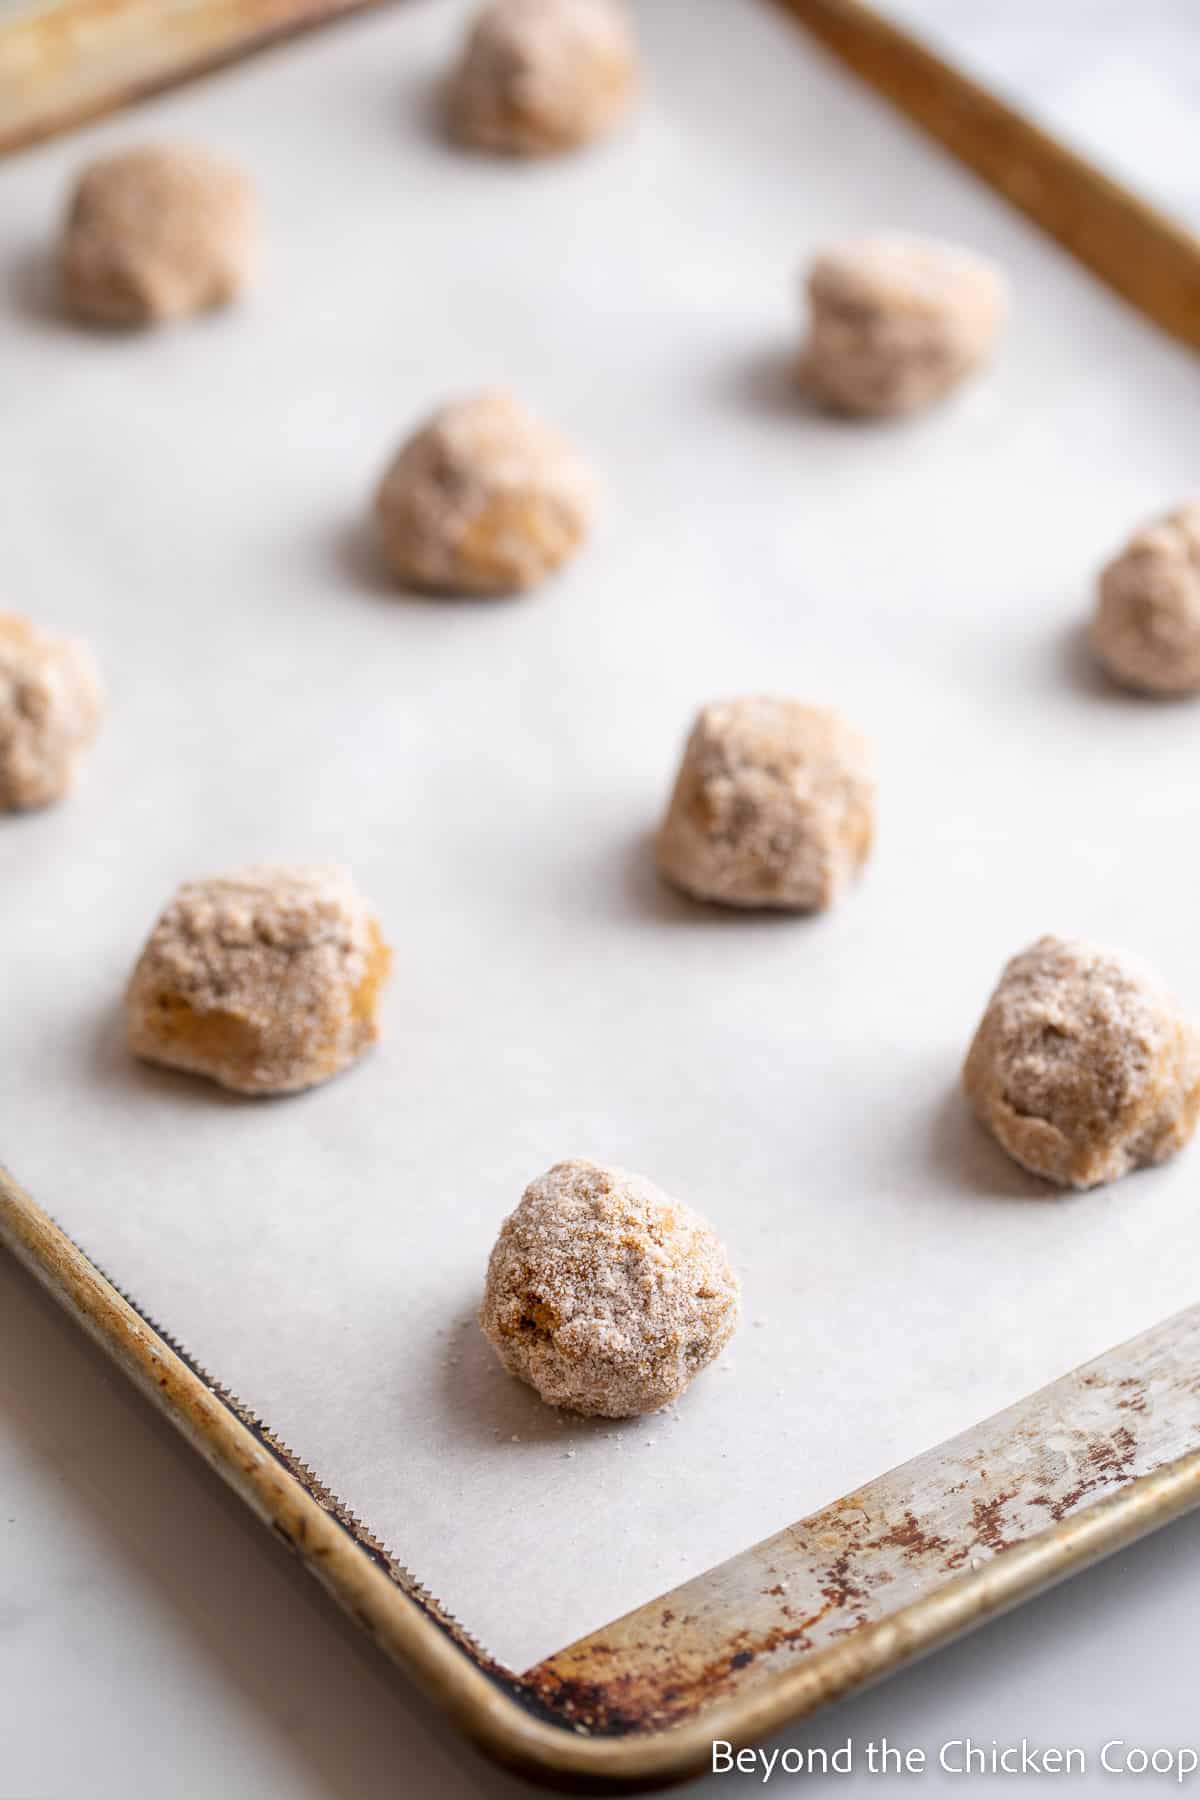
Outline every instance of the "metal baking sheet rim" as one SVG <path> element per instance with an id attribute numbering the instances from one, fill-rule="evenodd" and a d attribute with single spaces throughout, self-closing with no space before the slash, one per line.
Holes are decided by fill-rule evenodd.
<path id="1" fill-rule="evenodd" d="M 880 1679 L 1200 1505 L 1200 1447 L 1137 1476 L 975 1567 L 973 1562 L 922 1595 L 761 1677 L 751 1653 L 710 1646 L 721 1672 L 720 1693 L 666 1726 L 639 1721 L 630 1713 L 594 1728 L 582 1723 L 571 1683 L 539 1679 L 566 1651 L 520 1676 L 491 1659 L 339 1504 L 312 1472 L 137 1311 L 61 1228 L 0 1167 L 0 1241 L 12 1251 L 394 1663 L 411 1675 L 481 1747 L 499 1760 L 553 1785 L 575 1788 L 652 1786 L 681 1779 L 709 1766 L 714 1738 L 744 1745 Z M 609 1685 L 636 1694 L 641 1673 L 634 1653 L 608 1669 Z M 786 1581 L 787 1532 L 770 1541 L 773 1569 Z M 664 1596 L 630 1617 L 660 1609 L 664 1638 L 675 1621 Z M 1200 1308 L 1182 1316 L 1200 1330 Z M 710 1571 L 688 1586 L 708 1584 L 719 1571 Z M 837 1504 L 854 1508 L 857 1495 Z M 1190 1387 L 1200 1397 L 1200 1376 Z"/>

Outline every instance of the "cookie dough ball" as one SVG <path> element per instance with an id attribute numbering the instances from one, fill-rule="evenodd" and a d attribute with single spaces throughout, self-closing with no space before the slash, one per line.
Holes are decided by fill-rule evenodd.
<path id="1" fill-rule="evenodd" d="M 1119 1178 L 1132 1169 L 1168 1159 L 1190 1139 L 1200 1107 L 1200 1039 L 1150 973 L 1130 957 L 1047 935 L 1007 963 L 965 1059 L 964 1088 L 977 1115 L 1016 1162 L 1059 1186 L 1083 1189 Z"/>
<path id="2" fill-rule="evenodd" d="M 376 498 L 376 515 L 384 553 L 393 571 L 407 586 L 426 591 L 464 595 L 500 595 L 533 587 L 564 563 L 580 546 L 589 530 L 594 504 L 593 480 L 562 435 L 528 412 L 512 394 L 488 391 L 449 405 L 435 414 L 401 449 L 386 472 Z"/>
<path id="3" fill-rule="evenodd" d="M 740 1290 L 720 1242 L 707 1222 L 640 1176 L 580 1159 L 560 1162 L 527 1187 L 516 1210 L 505 1220 L 490 1257 L 479 1323 L 507 1370 L 532 1385 L 546 1402 L 584 1414 L 620 1418 L 653 1411 L 678 1398 L 696 1374 L 719 1353 L 737 1326 Z"/>
<path id="4" fill-rule="evenodd" d="M 812 326 L 803 365 L 804 378 L 819 399 L 836 410 L 863 416 L 892 416 L 914 412 L 942 398 L 988 359 L 1006 312 L 1005 286 L 996 269 L 974 254 L 935 242 L 895 236 L 880 236 L 833 247 L 815 258 L 807 280 Z"/>
<path id="5" fill-rule="evenodd" d="M 638 61 L 629 14 L 621 0 L 492 0 L 476 18 L 448 93 L 451 132 L 465 145 L 508 154 L 535 155 L 575 148 L 609 132 L 628 109 L 638 84 Z"/>
<path id="6" fill-rule="evenodd" d="M 871 849 L 875 818 L 875 785 L 868 742 L 833 710 L 789 699 L 755 696 L 716 702 L 703 707 L 691 732 L 657 844 L 659 868 L 671 882 L 698 899 L 745 907 L 766 907 L 807 911 L 831 907 L 863 865 Z"/>
<path id="7" fill-rule="evenodd" d="M 1169 696 L 1200 693 L 1200 502 L 1193 502 L 1140 529 L 1121 553 L 1103 570 L 1091 635 L 1094 651 L 1111 675 L 1123 684 L 1150 694 Z"/>
<path id="8" fill-rule="evenodd" d="M 156 924 L 134 970 L 126 998 L 127 1037 L 132 1052 L 148 1060 L 209 1077 L 225 1087 L 247 1094 L 277 1094 L 308 1088 L 347 1068 L 379 1036 L 377 1009 L 391 960 L 377 921 L 345 871 L 336 868 L 261 866 L 181 886 Z"/>
<path id="9" fill-rule="evenodd" d="M 50 637 L 20 615 L 0 613 L 0 811 L 16 811 L 44 806 L 60 799 L 72 787 L 79 759 L 97 735 L 103 712 L 103 694 L 99 674 L 89 650 L 81 641 Z"/>
<path id="10" fill-rule="evenodd" d="M 232 301 L 250 281 L 257 259 L 258 224 L 253 194 L 243 174 L 200 149 L 161 146 L 140 148 L 105 157 L 85 168 L 70 203 L 61 252 L 61 276 L 67 304 L 80 316 L 108 326 L 142 326 L 214 308 Z"/>

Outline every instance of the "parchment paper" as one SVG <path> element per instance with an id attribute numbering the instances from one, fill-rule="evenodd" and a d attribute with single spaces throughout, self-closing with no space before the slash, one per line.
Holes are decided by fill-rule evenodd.
<path id="1" fill-rule="evenodd" d="M 439 140 L 430 96 L 466 17 L 455 0 L 416 0 L 315 37 L 3 167 L 3 603 L 91 638 L 111 680 L 111 721 L 70 804 L 0 825 L 0 1155 L 104 1268 L 282 1435 L 481 1639 L 519 1668 L 1196 1299 L 1198 1152 L 1088 1197 L 1055 1199 L 969 1122 L 956 1088 L 960 1058 L 1003 958 L 1046 929 L 1136 948 L 1197 1008 L 1197 709 L 1124 699 L 1095 676 L 1077 638 L 1095 568 L 1136 522 L 1194 486 L 1200 441 L 1196 367 L 816 55 L 787 20 L 756 0 L 657 0 L 638 9 L 654 82 L 634 131 L 593 154 L 528 168 L 467 157 Z M 745 1279 L 745 1326 L 672 1415 L 615 1427 L 563 1421 L 497 1370 L 470 1320 L 495 1228 L 534 1173 L 572 1153 L 641 1169 L 716 1220 Z M 301 1099 L 252 1103 L 128 1060 L 118 997 L 144 935 L 177 879 L 268 857 L 344 859 L 379 906 L 397 955 L 384 1045 L 352 1074 Z M 882 773 L 880 844 L 865 882 L 822 920 L 729 916 L 690 905 L 658 885 L 647 848 L 692 711 L 706 696 L 764 688 L 836 703 L 876 738 Z M 590 550 L 545 593 L 509 603 L 444 604 L 397 595 L 377 571 L 361 526 L 366 496 L 395 441 L 444 396 L 507 381 L 585 446 L 607 484 L 602 522 Z M 66 180 L 91 150 L 160 135 L 200 138 L 247 164 L 261 186 L 270 232 L 270 272 L 246 310 L 148 337 L 93 336 L 56 316 L 44 266 Z M 797 270 L 822 239 L 883 224 L 931 230 L 994 254 L 1012 275 L 1016 315 L 995 372 L 937 415 L 896 428 L 846 425 L 807 414 L 791 382 Z"/>

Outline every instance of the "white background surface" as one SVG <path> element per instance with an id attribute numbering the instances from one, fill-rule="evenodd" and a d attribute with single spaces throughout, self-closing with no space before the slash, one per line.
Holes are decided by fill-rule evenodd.
<path id="1" fill-rule="evenodd" d="M 4 248 L 21 335 L 11 377 L 30 445 L 9 484 L 13 581 L 29 610 L 89 633 L 110 667 L 115 717 L 73 806 L 6 831 L 0 904 L 6 940 L 22 942 L 4 1025 L 6 1157 L 103 1263 L 274 1423 L 478 1632 L 519 1663 L 623 1609 L 1191 1299 L 1187 1164 L 1054 1209 L 967 1128 L 951 1092 L 956 1060 L 1000 958 L 1046 924 L 1139 945 L 1196 1005 L 1187 863 L 1189 712 L 1136 709 L 1095 683 L 1071 640 L 1091 569 L 1132 520 L 1188 488 L 1196 453 L 1192 368 L 808 56 L 777 18 L 705 7 L 711 30 L 682 34 L 680 6 L 644 11 L 657 93 L 634 136 L 584 161 L 531 174 L 460 161 L 430 137 L 426 91 L 454 36 L 455 8 L 427 5 L 356 25 L 155 107 L 160 125 L 222 144 L 256 171 L 271 218 L 271 279 L 247 314 L 146 343 L 80 338 L 49 313 L 37 255 L 81 138 L 6 170 Z M 698 1383 L 677 1421 L 603 1433 L 553 1426 L 458 1333 L 493 1227 L 530 1172 L 577 1148 L 645 1168 L 717 1218 L 747 1279 L 747 1323 L 724 1372 Z M 178 875 L 262 853 L 344 855 L 381 906 L 398 952 L 387 1046 L 351 1079 L 295 1104 L 247 1108 L 124 1063 L 112 1001 L 152 911 Z M 843 913 L 814 925 L 714 918 L 669 899 L 647 874 L 644 845 L 689 711 L 708 692 L 766 684 L 837 699 L 881 741 L 885 822 L 877 865 Z M 591 450 L 610 487 L 596 546 L 554 592 L 515 607 L 445 609 L 386 596 L 351 524 L 390 442 L 433 399 L 499 375 L 538 399 Z M 802 415 L 784 378 L 794 267 L 823 235 L 881 221 L 929 227 L 993 250 L 1011 272 L 1021 305 L 1000 369 L 960 405 L 902 432 L 859 433 Z M 104 1583 L 96 1618 L 154 1671 L 197 1667 L 190 1636 L 165 1652 L 129 1594 L 164 1577 L 175 1509 L 145 1501 L 143 1457 L 113 1454 L 99 1514 L 131 1507 L 148 1561 L 132 1583 L 71 1531 L 42 1548 L 57 1578 Z M 247 1692 L 274 1716 L 280 1688 L 234 1675 L 233 1792 L 272 1792 L 271 1754 Z M 72 1744 L 56 1739 L 46 1789 L 43 1732 L 15 1734 L 45 1792 L 72 1791 Z M 304 1710 L 295 1724 L 312 1781 L 343 1778 Z M 83 1364 L 31 1298 L 19 1335 Z M 974 1697 L 980 1735 L 1000 1734 L 1004 1681 Z M 43 1622 L 43 1607 L 12 1641 L 24 1688 Z M 117 1398 L 96 1401 L 107 1433 L 143 1429 Z M 676 1496 L 704 1476 L 712 1504 L 681 1518 Z M 65 1412 L 57 1439 L 78 1480 L 87 1468 Z M 34 1409 L 14 1376 L 17 1444 Z M 771 1467 L 770 1482 L 711 1479 L 725 1470 Z M 188 1481 L 156 1436 L 161 1481 Z M 99 1706 L 94 1658 L 83 1658 L 85 1706 Z M 1157 1544 L 1128 1560 L 1155 1575 L 1167 1553 Z M 1091 1581 L 1098 1594 L 1125 1597 L 1113 1570 Z"/>
<path id="2" fill-rule="evenodd" d="M 1056 0 L 1051 6 L 1028 0 L 890 0 L 882 9 L 916 29 L 959 66 L 970 69 L 1100 164 L 1194 227 L 1200 224 L 1200 172 L 1195 155 L 1197 110 L 1200 106 L 1200 19 L 1189 0 L 1140 0 L 1134 9 L 1121 0 Z"/>

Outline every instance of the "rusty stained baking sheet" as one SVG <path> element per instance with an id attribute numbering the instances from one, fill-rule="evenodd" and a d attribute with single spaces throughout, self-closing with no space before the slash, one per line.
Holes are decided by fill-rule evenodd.
<path id="1" fill-rule="evenodd" d="M 1072 1573 L 1090 1554 L 1090 1540 L 1117 1504 L 1127 1505 L 1129 1538 L 1200 1501 L 1200 1308 L 1193 1308 L 941 1445 L 551 1657 L 525 1675 L 526 1684 L 552 1709 L 599 1735 L 675 1727 L 705 1707 L 772 1691 L 786 1672 L 800 1691 L 808 1670 L 816 1696 L 823 1698 L 819 1654 L 839 1645 L 859 1660 L 858 1681 L 910 1654 L 911 1622 L 898 1626 L 879 1663 L 878 1627 L 923 1603 L 982 1619 L 998 1608 L 987 1574 L 1006 1556 L 1002 1577 L 1015 1579 L 1018 1565 L 1036 1586 Z M 969 1599 L 963 1577 L 983 1574 Z"/>
<path id="2" fill-rule="evenodd" d="M 774 7 L 675 0 L 638 8 L 652 79 L 635 128 L 592 155 L 529 168 L 458 155 L 439 135 L 431 98 L 468 12 L 452 0 L 411 0 L 3 166 L 7 418 L 23 449 L 7 477 L 9 582 L 14 604 L 93 641 L 111 685 L 110 723 L 72 803 L 0 835 L 0 932 L 13 945 L 0 1036 L 3 1159 L 104 1269 L 307 1464 L 492 1654 L 523 1670 L 1189 1304 L 1200 1239 L 1191 1157 L 1093 1196 L 1052 1200 L 972 1127 L 955 1089 L 959 1059 L 1003 957 L 1047 928 L 1139 949 L 1195 1008 L 1188 710 L 1142 708 L 1099 683 L 1077 641 L 1093 571 L 1137 519 L 1187 493 L 1200 453 L 1195 366 L 821 58 Z M 493 1232 L 532 1174 L 570 1153 L 640 1168 L 717 1221 L 745 1282 L 745 1324 L 727 1354 L 669 1416 L 612 1427 L 559 1419 L 499 1372 L 471 1321 Z M 176 880 L 264 856 L 344 859 L 377 904 L 397 953 L 383 1046 L 349 1077 L 297 1100 L 255 1105 L 129 1062 L 120 1043 L 119 993 L 143 935 Z M 881 771 L 880 843 L 862 888 L 823 920 L 735 918 L 692 907 L 659 887 L 646 850 L 693 707 L 710 694 L 770 687 L 837 704 L 876 739 Z M 400 435 L 445 395 L 507 381 L 584 446 L 606 489 L 595 541 L 561 581 L 520 603 L 458 606 L 405 600 L 380 577 L 362 527 L 371 485 Z M 270 240 L 265 281 L 246 309 L 146 339 L 95 337 L 55 313 L 45 265 L 70 174 L 95 149 L 160 135 L 199 138 L 244 163 L 261 187 Z M 938 231 L 996 256 L 1013 283 L 1013 322 L 995 371 L 952 405 L 904 428 L 858 429 L 805 413 L 791 380 L 800 264 L 825 239 L 884 224 Z"/>
<path id="3" fill-rule="evenodd" d="M 416 1677 L 494 1754 L 557 1783 L 654 1783 L 708 1766 L 713 1738 L 753 1739 L 888 1673 L 1181 1514 L 1200 1499 L 1196 1359 L 1200 1308 L 1191 1308 L 992 1419 L 593 1635 L 519 1677 L 487 1656 L 280 1440 L 125 1299 L 0 1168 L 0 1239 L 17 1253 L 385 1651 Z"/>
<path id="4" fill-rule="evenodd" d="M 715 1737 L 752 1740 L 894 1670 L 1180 1515 L 1200 1499 L 1196 1359 L 1200 1309 L 1190 1308 L 960 1436 L 750 1550 L 518 1676 L 487 1655 L 277 1436 L 116 1291 L 0 1167 L 0 1239 L 22 1259 L 372 1637 L 497 1757 L 561 1786 L 602 1782 L 641 1786 L 708 1767 Z"/>

